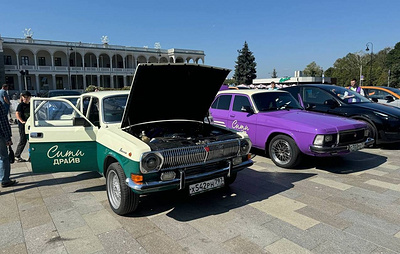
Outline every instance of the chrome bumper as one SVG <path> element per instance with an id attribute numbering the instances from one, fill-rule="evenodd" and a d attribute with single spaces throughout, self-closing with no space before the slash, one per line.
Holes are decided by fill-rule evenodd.
<path id="1" fill-rule="evenodd" d="M 231 161 L 227 167 L 219 169 L 209 172 L 202 173 L 194 175 L 186 176 L 184 170 L 180 170 L 179 178 L 174 179 L 166 181 L 156 181 L 144 182 L 140 184 L 135 183 L 129 178 L 126 179 L 126 183 L 134 192 L 139 194 L 143 194 L 165 190 L 172 189 L 176 189 L 180 190 L 185 188 L 187 186 L 186 183 L 188 182 L 192 183 L 199 182 L 215 177 L 222 176 L 229 176 L 233 173 L 241 170 L 254 164 L 252 160 L 249 160 L 233 167 Z"/>
<path id="2" fill-rule="evenodd" d="M 330 147 L 312 146 L 310 146 L 311 153 L 312 152 L 318 154 L 322 154 L 327 153 L 334 154 L 338 153 L 349 152 L 349 146 L 347 145 L 343 145 L 345 146 Z M 367 138 L 367 139 L 364 143 L 364 147 L 366 147 L 371 145 L 374 143 L 374 139 L 372 138 Z"/>

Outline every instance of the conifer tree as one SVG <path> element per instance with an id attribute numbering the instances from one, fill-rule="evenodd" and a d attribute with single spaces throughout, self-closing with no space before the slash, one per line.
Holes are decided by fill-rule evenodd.
<path id="1" fill-rule="evenodd" d="M 256 65 L 255 58 L 252 52 L 249 50 L 247 42 L 245 41 L 243 48 L 240 50 L 238 50 L 239 55 L 236 62 L 235 68 L 235 72 L 233 77 L 236 81 L 237 85 L 241 84 L 245 84 L 247 85 L 252 84 L 252 80 L 256 78 Z"/>

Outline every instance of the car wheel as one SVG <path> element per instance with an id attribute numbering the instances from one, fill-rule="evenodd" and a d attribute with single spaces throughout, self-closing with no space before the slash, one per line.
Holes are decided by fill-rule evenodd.
<path id="1" fill-rule="evenodd" d="M 280 167 L 286 168 L 290 168 L 294 167 L 300 163 L 301 157 L 301 153 L 298 147 L 293 139 L 285 135 L 278 135 L 273 138 L 269 144 L 269 148 L 268 150 L 270 157 L 275 164 Z"/>
<path id="2" fill-rule="evenodd" d="M 237 175 L 236 171 L 235 173 L 231 173 L 231 176 L 229 177 L 226 176 L 225 179 L 225 185 L 228 186 L 232 184 L 236 179 Z"/>
<path id="3" fill-rule="evenodd" d="M 133 192 L 124 182 L 126 178 L 125 174 L 119 163 L 114 163 L 110 164 L 107 170 L 106 183 L 107 194 L 108 200 L 112 210 L 117 214 L 124 215 L 134 211 L 137 207 L 139 202 L 139 195 Z"/>
<path id="4" fill-rule="evenodd" d="M 374 125 L 369 122 L 365 121 L 362 121 L 367 124 L 367 129 L 369 130 L 369 134 L 368 136 L 369 138 L 373 138 L 374 139 L 374 143 L 370 146 L 372 147 L 376 145 L 376 135 L 377 131 Z"/>

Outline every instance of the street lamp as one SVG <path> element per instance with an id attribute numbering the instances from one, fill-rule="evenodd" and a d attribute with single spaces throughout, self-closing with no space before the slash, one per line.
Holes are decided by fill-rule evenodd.
<path id="1" fill-rule="evenodd" d="M 368 42 L 366 45 L 367 48 L 366 49 L 367 53 L 369 50 L 368 44 L 369 45 L 371 46 L 371 53 L 370 68 L 369 83 L 371 87 L 372 83 L 372 68 L 373 52 L 373 44 L 372 42 Z"/>

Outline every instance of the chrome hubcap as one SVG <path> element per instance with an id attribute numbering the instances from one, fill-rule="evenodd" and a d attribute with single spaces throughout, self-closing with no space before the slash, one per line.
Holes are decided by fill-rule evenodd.
<path id="1" fill-rule="evenodd" d="M 115 171 L 111 170 L 108 174 L 107 181 L 107 190 L 109 195 L 109 200 L 112 206 L 116 209 L 117 209 L 120 207 L 121 201 L 121 188 L 119 178 Z"/>
<path id="2" fill-rule="evenodd" d="M 272 156 L 274 160 L 280 164 L 285 164 L 289 163 L 292 157 L 291 150 L 290 146 L 288 142 L 284 140 L 276 140 L 272 145 L 272 152 L 271 156 Z"/>

